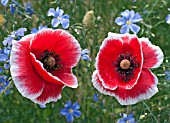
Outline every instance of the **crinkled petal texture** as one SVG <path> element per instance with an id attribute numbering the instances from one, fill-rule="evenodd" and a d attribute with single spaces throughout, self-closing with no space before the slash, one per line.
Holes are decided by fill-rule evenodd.
<path id="1" fill-rule="evenodd" d="M 12 78 L 17 88 L 22 95 L 27 98 L 38 104 L 43 105 L 52 101 L 56 102 L 57 100 L 61 98 L 61 93 L 62 89 L 64 86 L 68 86 L 74 88 L 78 86 L 77 82 L 77 78 L 72 74 L 72 67 L 74 67 L 77 63 L 80 58 L 81 52 L 80 47 L 77 40 L 75 38 L 65 31 L 61 30 L 43 29 L 44 30 L 40 31 L 36 34 L 27 35 L 17 42 L 14 42 L 12 47 L 10 61 L 11 67 L 10 69 Z M 44 70 L 43 64 L 40 62 L 40 58 L 42 54 L 43 54 L 45 50 L 52 51 L 53 51 L 61 57 L 62 61 L 61 60 L 62 67 L 61 69 L 52 71 L 53 72 L 47 72 L 45 68 Z"/>
<path id="2" fill-rule="evenodd" d="M 135 35 L 125 34 L 124 35 L 120 34 L 109 33 L 108 35 L 110 35 L 104 41 L 101 46 L 98 55 L 97 53 L 96 64 L 96 69 L 93 74 L 92 78 L 92 82 L 95 88 L 100 92 L 106 95 L 114 96 L 118 101 L 121 105 L 129 105 L 137 103 L 139 101 L 143 100 L 148 99 L 158 92 L 157 85 L 158 81 L 157 77 L 147 68 L 152 68 L 157 67 L 162 63 L 163 59 L 163 54 L 160 48 L 151 44 L 149 40 L 145 38 L 138 39 Z M 136 57 L 139 64 L 139 67 L 135 68 L 134 71 L 134 77 L 127 82 L 123 82 L 119 74 L 115 69 L 113 62 L 115 62 L 119 55 L 127 52 L 131 52 L 132 55 Z"/>

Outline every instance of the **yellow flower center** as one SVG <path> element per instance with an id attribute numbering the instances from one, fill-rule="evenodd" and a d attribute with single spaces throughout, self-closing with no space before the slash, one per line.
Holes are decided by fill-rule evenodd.
<path id="1" fill-rule="evenodd" d="M 129 123 L 129 121 L 126 121 L 126 123 Z"/>
<path id="2" fill-rule="evenodd" d="M 69 112 L 72 113 L 74 111 L 71 109 L 69 109 Z"/>
<path id="3" fill-rule="evenodd" d="M 61 17 L 57 17 L 57 18 L 60 22 L 61 18 Z"/>
<path id="4" fill-rule="evenodd" d="M 131 64 L 129 60 L 125 59 L 120 62 L 120 67 L 123 69 L 128 69 L 129 68 Z"/>
<path id="5" fill-rule="evenodd" d="M 131 23 L 132 22 L 128 20 L 127 19 L 126 24 L 130 25 Z"/>

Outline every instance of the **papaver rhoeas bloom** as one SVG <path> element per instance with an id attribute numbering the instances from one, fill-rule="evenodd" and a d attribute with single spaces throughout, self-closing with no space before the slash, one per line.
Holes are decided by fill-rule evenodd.
<path id="1" fill-rule="evenodd" d="M 151 42 L 146 38 L 139 38 L 135 35 L 125 34 L 119 34 L 109 33 L 107 37 L 103 42 L 97 55 L 96 62 L 96 69 L 93 74 L 92 79 L 93 84 L 96 89 L 100 92 L 106 95 L 114 96 L 118 100 L 120 104 L 124 105 L 128 105 L 137 103 L 138 101 L 147 99 L 153 96 L 158 91 L 157 86 L 158 80 L 156 76 L 148 68 L 155 68 L 159 66 L 163 61 L 163 53 L 159 47 L 151 44 Z"/>
<path id="2" fill-rule="evenodd" d="M 78 42 L 72 35 L 65 31 L 60 29 L 55 30 L 51 29 L 44 29 L 35 34 L 31 34 L 24 37 L 19 41 L 13 43 L 10 60 L 11 67 L 10 69 L 12 78 L 16 86 L 19 91 L 24 97 L 28 98 L 34 102 L 39 104 L 44 105 L 49 102 L 53 101 L 55 102 L 61 98 L 61 92 L 63 87 L 66 86 L 73 88 L 77 88 L 78 84 L 77 83 L 77 78 L 72 73 L 72 68 L 77 64 L 79 60 L 81 55 L 81 51 L 80 46 Z"/>

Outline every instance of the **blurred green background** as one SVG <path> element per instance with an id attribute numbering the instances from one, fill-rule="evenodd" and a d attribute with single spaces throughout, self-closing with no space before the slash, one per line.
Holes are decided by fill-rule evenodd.
<path id="1" fill-rule="evenodd" d="M 25 13 L 21 5 L 19 9 L 23 12 L 20 16 L 16 13 L 12 15 L 9 9 L 9 5 L 5 8 L 0 5 L 0 14 L 3 15 L 6 20 L 4 24 L 0 26 L 0 41 L 2 41 L 13 31 L 23 27 L 27 28 L 26 34 L 30 33 L 32 28 L 37 28 L 41 25 L 46 25 L 51 28 L 51 23 L 52 17 L 48 17 L 47 14 L 49 8 L 55 8 L 59 7 L 64 10 L 64 13 L 70 15 L 70 26 L 67 30 L 73 35 L 74 35 L 81 45 L 82 49 L 86 48 L 90 50 L 91 61 L 85 61 L 81 60 L 73 70 L 74 74 L 78 77 L 79 83 L 79 87 L 76 89 L 64 88 L 62 92 L 62 99 L 57 101 L 57 103 L 49 103 L 45 109 L 40 108 L 39 105 L 35 104 L 28 99 L 21 96 L 13 83 L 13 88 L 10 89 L 10 94 L 6 95 L 4 94 L 0 96 L 0 123 L 65 123 L 66 119 L 60 113 L 60 109 L 63 108 L 67 100 L 71 100 L 73 102 L 78 101 L 81 106 L 80 110 L 82 113 L 81 117 L 75 118 L 74 123 L 116 123 L 121 116 L 119 114 L 123 112 L 126 113 L 127 106 L 121 106 L 114 97 L 102 95 L 92 87 L 91 76 L 95 68 L 94 69 L 95 58 L 101 44 L 108 32 L 112 32 L 119 33 L 120 27 L 113 21 L 118 17 L 120 17 L 120 13 L 126 9 L 136 11 L 134 12 L 139 12 L 143 19 L 143 21 L 138 24 L 141 28 L 140 32 L 138 33 L 138 37 L 148 37 L 153 44 L 160 46 L 164 53 L 165 59 L 163 64 L 159 68 L 152 70 L 159 78 L 159 85 L 158 83 L 159 92 L 150 99 L 138 103 L 131 106 L 131 111 L 134 115 L 135 120 L 139 123 L 170 123 L 170 81 L 165 80 L 165 70 L 170 70 L 170 26 L 165 21 L 166 16 L 170 13 L 167 8 L 170 8 L 170 0 L 138 0 L 135 2 L 132 0 L 48 0 L 30 0 L 30 3 L 34 9 L 34 13 L 31 17 Z M 84 25 L 81 23 L 86 12 L 93 9 L 94 15 L 89 21 L 90 26 Z M 96 103 L 93 99 L 93 94 L 99 94 L 99 99 Z M 27 0 L 17 0 L 22 6 Z M 62 28 L 60 25 L 58 28 Z"/>

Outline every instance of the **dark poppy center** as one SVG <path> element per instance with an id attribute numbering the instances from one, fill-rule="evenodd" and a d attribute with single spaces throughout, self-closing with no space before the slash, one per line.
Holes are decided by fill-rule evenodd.
<path id="1" fill-rule="evenodd" d="M 122 53 L 124 54 L 120 54 L 116 60 L 117 61 L 113 62 L 114 67 L 115 65 L 115 70 L 117 71 L 124 82 L 128 82 L 130 80 L 134 78 L 134 71 L 138 66 L 139 68 L 139 64 L 137 60 L 137 57 L 132 55 L 131 53 Z"/>
<path id="2" fill-rule="evenodd" d="M 41 56 L 40 59 L 41 63 L 43 63 L 43 67 L 48 71 L 58 70 L 58 69 L 62 68 L 62 65 L 60 64 L 61 60 L 60 56 L 54 52 L 52 50 L 51 52 L 47 50 L 45 50 Z"/>

